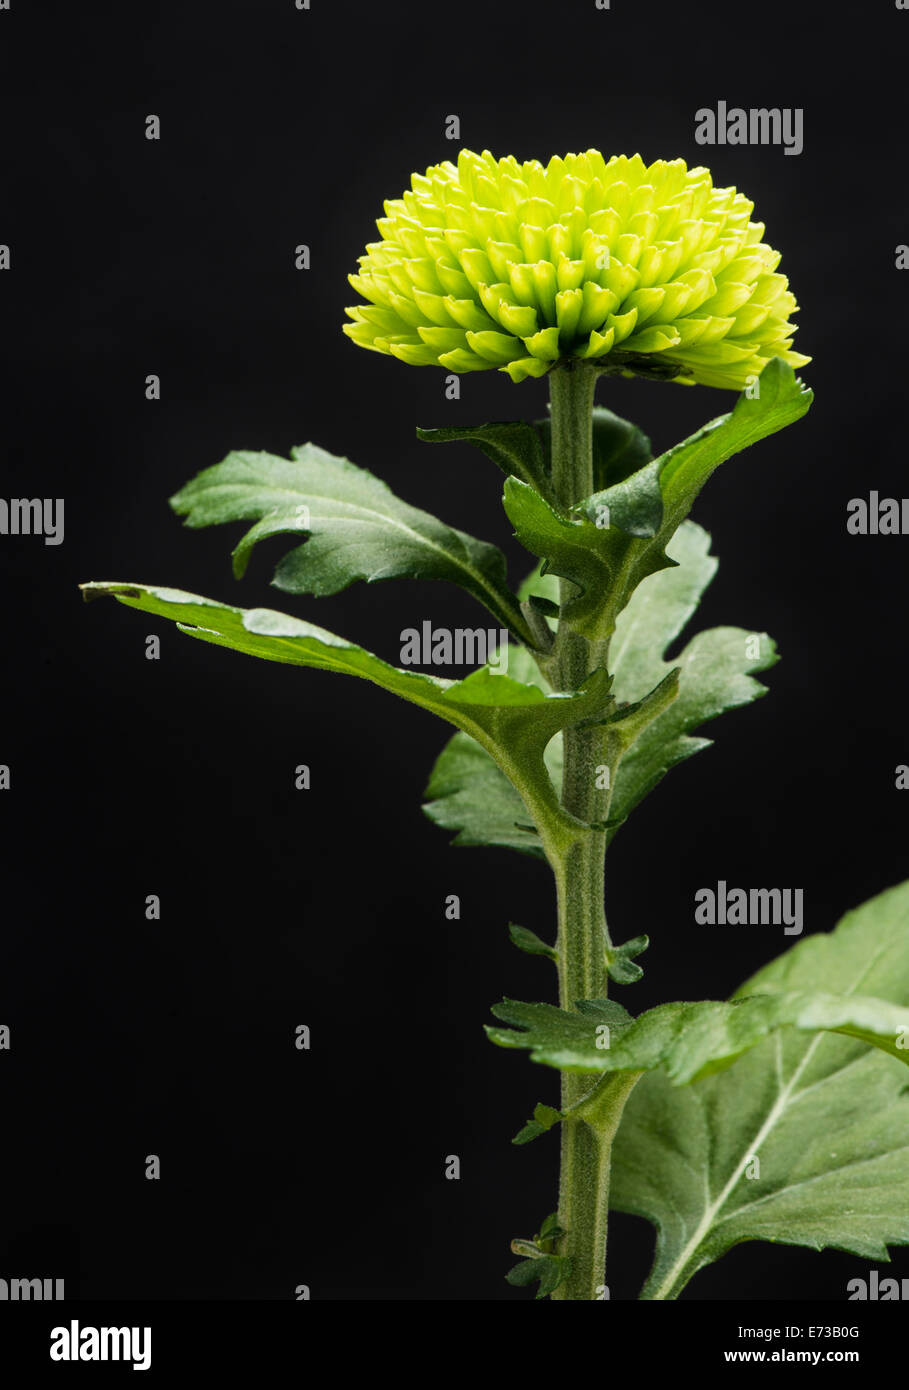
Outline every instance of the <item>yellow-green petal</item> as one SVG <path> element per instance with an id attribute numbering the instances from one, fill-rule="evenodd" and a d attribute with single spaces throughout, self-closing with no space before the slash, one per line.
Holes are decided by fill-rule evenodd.
<path id="1" fill-rule="evenodd" d="M 387 200 L 376 224 L 381 239 L 368 243 L 349 282 L 364 302 L 348 308 L 344 331 L 355 344 L 418 365 L 433 364 L 455 372 L 500 368 L 517 381 L 542 374 L 571 357 L 597 361 L 599 370 L 648 374 L 648 360 L 676 369 L 676 380 L 740 390 L 775 355 L 798 367 L 811 360 L 791 347 L 797 303 L 778 267 L 781 255 L 764 241 L 765 224 L 753 218 L 753 203 L 733 187 L 715 188 L 709 170 L 680 160 L 645 162 L 640 155 L 604 157 L 598 150 L 552 157 L 547 163 L 461 150 L 456 163 L 445 161 L 414 175 L 400 198 Z"/>

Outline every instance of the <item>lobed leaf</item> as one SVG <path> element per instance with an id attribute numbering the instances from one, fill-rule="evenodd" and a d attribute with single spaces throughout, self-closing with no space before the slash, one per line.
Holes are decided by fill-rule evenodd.
<path id="1" fill-rule="evenodd" d="M 255 545 L 276 535 L 307 537 L 278 563 L 273 582 L 277 588 L 293 594 L 332 595 L 359 579 L 370 582 L 403 577 L 451 581 L 473 595 L 521 641 L 531 640 L 529 629 L 507 584 L 505 558 L 497 547 L 446 525 L 433 515 L 402 502 L 383 481 L 363 469 L 310 443 L 292 450 L 290 460 L 264 452 L 234 451 L 222 462 L 202 471 L 171 498 L 171 506 L 194 528 L 251 520 L 255 522 L 232 551 L 235 577 L 244 575 Z"/>
<path id="2" fill-rule="evenodd" d="M 435 428 L 417 428 L 417 437 L 424 442 L 469 442 L 477 447 L 508 476 L 513 476 L 546 493 L 549 488 L 549 469 L 545 459 L 540 435 L 533 425 L 525 421 L 487 423 L 479 426 L 455 426 Z"/>
<path id="3" fill-rule="evenodd" d="M 784 1027 L 814 1034 L 826 1029 L 874 1046 L 909 1066 L 909 1010 L 878 998 L 803 990 L 783 993 L 760 993 L 726 1002 L 672 1002 L 655 1007 L 631 1022 L 629 1016 L 610 1016 L 599 1001 L 586 1001 L 577 1014 L 544 1004 L 522 1004 L 509 1000 L 491 1010 L 497 1017 L 517 1026 L 518 1032 L 487 1026 L 489 1038 L 500 1045 L 530 1049 L 531 1060 L 573 1073 L 662 1070 L 675 1085 L 688 1084 L 723 1070 L 770 1034 Z M 605 1034 L 600 1025 L 610 1024 Z"/>
<path id="4" fill-rule="evenodd" d="M 613 1150 L 612 1203 L 616 1209 L 645 1216 L 658 1230 L 655 1264 L 641 1297 L 648 1299 L 674 1299 L 697 1271 L 742 1241 L 760 1239 L 812 1248 L 836 1247 L 867 1259 L 887 1261 L 887 1244 L 909 1244 L 909 1105 L 905 1073 L 895 1060 L 909 1058 L 909 1034 L 897 1032 L 895 1046 L 868 1048 L 868 1028 L 899 1028 L 909 1005 L 909 881 L 882 893 L 846 915 L 832 933 L 806 937 L 744 984 L 734 997 L 737 1010 L 760 991 L 786 991 L 789 997 L 825 990 L 822 1012 L 836 1007 L 842 1020 L 853 1010 L 851 1027 L 811 1034 L 792 1027 L 775 1030 L 727 1069 L 690 1087 L 672 1085 L 665 1072 L 644 1075 L 629 1099 Z"/>
<path id="5" fill-rule="evenodd" d="M 566 724 L 601 715 L 608 704 L 610 681 L 604 671 L 593 672 L 580 690 L 565 695 L 548 695 L 538 686 L 483 667 L 458 682 L 394 667 L 364 649 L 306 621 L 264 608 L 243 610 L 182 591 L 148 585 L 101 582 L 81 586 L 86 598 L 111 595 L 127 606 L 174 620 L 182 631 L 201 640 L 272 661 L 333 671 L 361 677 L 449 721 L 478 742 L 519 789 L 524 804 L 546 821 L 553 833 L 560 826 L 573 830 L 578 824 L 560 808 L 543 757 L 547 743 Z"/>
<path id="6" fill-rule="evenodd" d="M 638 733 L 615 770 L 609 813 L 610 841 L 629 814 L 672 767 L 710 745 L 711 739 L 691 736 L 694 730 L 725 711 L 746 704 L 767 692 L 753 676 L 776 662 L 775 646 L 769 636 L 727 626 L 696 635 L 671 662 L 663 654 L 694 613 L 701 595 L 715 573 L 718 561 L 709 554 L 710 536 L 693 522 L 684 522 L 666 549 L 675 566 L 656 574 L 640 586 L 619 618 L 612 644 L 615 694 L 619 717 L 656 691 L 678 670 L 678 694 Z M 479 749 L 457 734 L 440 754 L 431 776 L 424 810 L 438 825 L 457 832 L 456 843 L 501 845 L 532 854 L 541 852 L 534 836 L 517 828 L 524 819 L 520 798 Z M 546 751 L 546 763 L 555 788 L 560 785 L 562 765 L 561 737 L 556 736 Z M 543 688 L 549 689 L 526 653 L 518 653 L 519 669 Z"/>
<path id="7" fill-rule="evenodd" d="M 813 393 L 795 374 L 794 369 L 780 357 L 773 357 L 758 378 L 759 395 L 751 397 L 743 393 L 730 413 L 717 418 L 690 437 L 660 456 L 660 478 L 665 510 L 664 535 L 674 530 L 689 512 L 702 487 L 719 465 L 759 441 L 795 422 L 807 412 L 813 400 Z"/>
<path id="8" fill-rule="evenodd" d="M 678 697 L 644 729 L 623 756 L 614 778 L 609 817 L 617 823 L 611 835 L 670 769 L 710 745 L 712 740 L 691 733 L 718 715 L 766 695 L 766 688 L 753 676 L 777 663 L 776 645 L 768 635 L 731 627 L 712 628 L 693 637 L 678 656 L 666 661 L 664 653 L 690 620 L 719 563 L 709 552 L 710 535 L 691 521 L 684 522 L 666 549 L 677 565 L 650 578 L 640 587 L 618 619 L 611 649 L 611 663 L 615 674 L 614 691 L 617 701 L 635 703 L 656 687 L 674 670 L 678 670 Z"/>

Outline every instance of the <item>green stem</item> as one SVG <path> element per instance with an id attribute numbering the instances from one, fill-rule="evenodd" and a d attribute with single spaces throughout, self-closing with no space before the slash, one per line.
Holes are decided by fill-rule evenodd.
<path id="1" fill-rule="evenodd" d="M 627 1094 L 620 1085 L 616 1088 L 614 1117 L 608 1108 L 595 1128 L 579 1117 L 565 1119 L 561 1127 L 560 1224 L 567 1233 L 560 1242 L 559 1253 L 572 1257 L 572 1275 L 552 1295 L 557 1300 L 596 1300 L 603 1296 L 612 1138 Z M 605 951 L 609 941 L 604 908 L 605 831 L 581 831 L 554 864 L 558 901 L 558 941 L 560 1006 L 571 1011 L 578 1001 L 606 997 L 608 980 Z M 593 492 L 592 413 L 596 371 L 584 363 L 556 368 L 550 375 L 551 401 L 552 484 L 557 504 L 566 509 Z M 588 826 L 606 819 L 609 797 L 608 781 L 600 770 L 608 765 L 606 732 L 601 728 L 564 730 L 563 808 Z M 561 621 L 550 662 L 555 686 L 561 691 L 576 690 L 591 669 L 606 657 Z M 562 1111 L 569 1111 L 594 1089 L 590 1076 L 562 1074 Z M 563 608 L 575 591 L 569 580 L 560 581 Z"/>
<path id="2" fill-rule="evenodd" d="M 560 1245 L 560 1253 L 571 1255 L 572 1267 L 570 1277 L 553 1292 L 553 1300 L 592 1301 L 606 1298 L 605 1272 L 612 1146 L 628 1097 L 642 1073 L 622 1071 L 607 1074 L 588 1091 L 581 1107 L 590 1113 L 590 1123 L 578 1116 L 567 1115 L 562 1122 L 562 1157 L 559 1212 L 560 1224 L 569 1232 Z M 569 1228 L 564 1225 L 569 1219 L 574 1224 Z M 589 1082 L 590 1078 L 575 1078 Z"/>
<path id="3" fill-rule="evenodd" d="M 611 1134 L 577 1117 L 562 1122 L 559 1198 L 559 1224 L 567 1233 L 560 1242 L 559 1253 L 571 1256 L 572 1265 L 570 1277 L 551 1296 L 557 1300 L 595 1300 L 601 1297 L 605 1268 L 611 1150 Z M 603 903 L 603 837 L 600 833 L 588 835 L 567 850 L 557 875 L 559 914 L 558 947 L 561 1008 L 573 1009 L 579 1000 L 606 997 L 605 948 L 607 933 Z M 562 1073 L 561 1110 L 566 1113 L 592 1091 L 594 1081 L 590 1076 Z"/>

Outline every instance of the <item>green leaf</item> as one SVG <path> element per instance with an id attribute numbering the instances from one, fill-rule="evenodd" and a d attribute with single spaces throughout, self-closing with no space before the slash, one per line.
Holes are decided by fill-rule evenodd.
<path id="1" fill-rule="evenodd" d="M 819 1249 L 834 1247 L 870 1260 L 887 1261 L 887 1244 L 909 1244 L 909 1102 L 905 1074 L 893 1057 L 907 1058 L 905 1034 L 892 1057 L 859 1039 L 870 1019 L 865 1019 L 855 1038 L 785 1029 L 762 1041 L 727 1070 L 689 1087 L 674 1087 L 660 1071 L 641 1078 L 629 1101 L 613 1150 L 612 1201 L 614 1208 L 646 1217 L 658 1230 L 655 1266 L 641 1296 L 648 1299 L 674 1298 L 697 1271 L 742 1241 L 758 1239 Z M 763 990 L 803 993 L 820 989 L 840 997 L 843 1010 L 866 994 L 878 995 L 893 1012 L 891 1027 L 909 1004 L 909 881 L 883 893 L 846 915 L 832 933 L 808 936 L 745 983 L 734 997 L 739 1000 Z"/>
<path id="2" fill-rule="evenodd" d="M 598 629 L 598 597 L 616 569 L 628 563 L 627 582 L 639 585 L 616 617 L 610 657 L 619 717 L 627 717 L 628 708 L 645 700 L 678 668 L 678 696 L 638 733 L 614 772 L 609 814 L 609 839 L 669 769 L 712 743 L 691 733 L 722 712 L 750 702 L 767 692 L 753 676 L 776 663 L 776 648 L 768 635 L 725 626 L 695 636 L 673 662 L 664 661 L 664 652 L 687 624 L 718 564 L 709 554 L 709 535 L 693 523 L 683 522 L 673 536 L 670 528 L 680 520 L 679 508 L 724 457 L 791 422 L 806 411 L 812 399 L 787 365 L 775 358 L 760 377 L 761 396 L 753 402 L 743 395 L 733 411 L 661 458 L 661 487 L 666 513 L 659 533 L 650 540 L 628 536 L 615 527 L 597 532 L 595 506 L 589 516 L 569 517 L 513 480 L 506 484 L 507 502 L 524 543 L 550 559 L 550 571 L 542 575 L 538 567 L 518 590 L 521 601 L 536 595 L 551 602 L 559 597 L 555 569 L 583 588 L 572 611 L 581 628 L 590 633 Z M 452 741 L 439 757 L 431 784 L 433 801 L 427 812 L 438 823 L 459 833 L 456 843 L 501 845 L 539 854 L 534 837 L 516 828 L 522 817 L 512 790 L 464 740 Z M 555 738 L 545 757 L 554 786 L 561 782 L 561 738 Z"/>
<path id="3" fill-rule="evenodd" d="M 549 492 L 548 470 L 544 462 L 543 448 L 540 435 L 533 425 L 524 421 L 496 422 L 466 427 L 455 426 L 427 429 L 417 427 L 417 437 L 424 442 L 440 442 L 461 441 L 473 444 L 479 448 L 508 476 L 518 477 L 531 486 L 544 492 Z"/>
<path id="4" fill-rule="evenodd" d="M 547 417 L 531 423 L 525 421 L 488 423 L 478 426 L 417 429 L 418 438 L 427 442 L 465 441 L 476 445 L 508 476 L 516 477 L 546 496 L 550 496 L 551 456 L 551 422 Z M 602 407 L 594 407 L 592 417 L 593 472 L 595 489 L 599 492 L 622 482 L 650 462 L 652 455 L 650 440 L 638 427 Z"/>
<path id="5" fill-rule="evenodd" d="M 540 1299 L 550 1296 L 569 1277 L 571 1270 L 571 1261 L 569 1257 L 547 1256 L 537 1263 L 542 1266 L 542 1273 L 536 1298 Z"/>
<path id="6" fill-rule="evenodd" d="M 768 635 L 731 627 L 717 627 L 693 636 L 679 655 L 667 662 L 662 655 L 694 614 L 702 594 L 716 572 L 718 561 L 709 554 L 710 536 L 693 522 L 684 522 L 666 549 L 677 565 L 652 576 L 638 589 L 618 619 L 611 647 L 611 664 L 615 674 L 614 691 L 617 701 L 633 703 L 642 699 L 674 670 L 679 670 L 677 698 L 646 727 L 623 755 L 613 781 L 609 812 L 616 829 L 671 768 L 712 744 L 710 739 L 691 736 L 692 731 L 724 712 L 746 704 L 766 694 L 766 688 L 753 677 L 777 662 L 775 643 Z"/>
<path id="7" fill-rule="evenodd" d="M 527 1143 L 547 1132 L 563 1119 L 562 1111 L 538 1102 L 534 1110 L 532 1119 L 512 1138 L 512 1143 L 516 1145 L 522 1145 Z M 542 1235 L 548 1234 L 543 1230 Z"/>
<path id="8" fill-rule="evenodd" d="M 549 1296 L 569 1275 L 571 1270 L 571 1258 L 553 1254 L 553 1247 L 557 1240 L 566 1234 L 559 1224 L 557 1211 L 546 1218 L 539 1231 L 531 1240 L 516 1239 L 511 1242 L 512 1253 L 523 1255 L 527 1258 L 508 1272 L 505 1277 L 511 1285 L 525 1287 L 539 1280 L 537 1299 Z M 552 1111 L 556 1117 L 561 1118 L 558 1112 Z M 537 1106 L 538 1110 L 550 1108 Z"/>
<path id="9" fill-rule="evenodd" d="M 557 1211 L 547 1216 L 541 1226 L 538 1239 L 542 1242 L 555 1240 L 565 1235 L 566 1231 L 559 1225 L 559 1215 Z M 551 1113 L 560 1118 L 559 1112 L 553 1110 Z M 550 1110 L 550 1107 L 543 1106 L 537 1109 Z"/>
<path id="10" fill-rule="evenodd" d="M 550 619 L 558 619 L 560 612 L 560 608 L 558 602 L 538 594 L 532 594 L 528 597 L 527 601 L 534 610 L 545 618 Z"/>
<path id="11" fill-rule="evenodd" d="M 560 610 L 560 582 L 557 576 L 549 572 L 543 573 L 543 562 L 538 562 L 519 587 L 518 596 L 523 612 L 527 613 L 528 607 L 549 626 L 550 640 L 554 641 Z"/>
<path id="12" fill-rule="evenodd" d="M 516 924 L 509 924 L 509 935 L 514 945 L 527 954 L 543 956 L 553 961 L 558 961 L 558 954 L 554 947 L 544 942 L 536 933 Z"/>
<path id="13" fill-rule="evenodd" d="M 454 734 L 437 759 L 425 792 L 424 813 L 440 828 L 458 832 L 453 842 L 457 846 L 488 845 L 515 849 L 532 857 L 545 858 L 544 846 L 533 826 L 528 824 L 527 811 L 516 789 L 480 745 L 467 734 Z M 509 650 L 509 673 L 517 680 L 537 686 L 548 694 L 550 689 L 525 648 Z M 561 743 L 557 735 L 545 748 L 544 764 L 549 772 L 553 798 L 561 779 Z"/>
<path id="14" fill-rule="evenodd" d="M 909 1066 L 909 1011 L 878 998 L 805 990 L 756 994 L 726 1002 L 673 1002 L 651 1009 L 630 1023 L 615 1021 L 602 1010 L 603 1001 L 581 1001 L 578 1014 L 540 1004 L 522 1004 L 508 1000 L 492 1009 L 494 1015 L 521 1028 L 518 1032 L 486 1027 L 491 1040 L 502 1046 L 529 1048 L 532 1060 L 563 1070 L 580 1073 L 663 1070 L 672 1082 L 680 1086 L 719 1072 L 779 1028 L 793 1028 L 803 1032 L 833 1031 L 873 1045 Z M 610 1024 L 605 1034 L 599 1025 Z"/>
<path id="15" fill-rule="evenodd" d="M 653 538 L 659 533 L 663 519 L 663 500 L 660 485 L 660 462 L 654 461 L 625 479 L 585 500 L 576 510 L 594 522 L 598 529 L 617 528 L 627 535 L 638 538 Z M 622 546 L 621 556 L 627 548 Z"/>
<path id="16" fill-rule="evenodd" d="M 609 1052 L 599 1050 L 611 1044 L 614 1036 L 619 1036 L 634 1023 L 631 1016 L 619 1005 L 611 1001 L 579 1001 L 579 1013 L 569 1012 L 547 1003 L 527 1003 L 506 999 L 491 1009 L 495 1017 L 514 1026 L 512 1030 L 486 1025 L 485 1030 L 493 1042 L 503 1047 L 530 1048 L 532 1059 L 566 1071 L 584 1073 L 607 1069 L 598 1062 L 600 1057 L 609 1057 Z"/>
<path id="17" fill-rule="evenodd" d="M 542 1255 L 522 1262 L 510 1270 L 505 1276 L 507 1281 L 514 1286 L 525 1287 L 538 1280 L 540 1286 L 535 1298 L 540 1299 L 550 1296 L 569 1276 L 571 1269 L 571 1258 L 551 1255 Z"/>
<path id="18" fill-rule="evenodd" d="M 614 632 L 616 615 L 625 601 L 626 587 L 615 580 L 627 565 L 631 548 L 645 543 L 619 528 L 619 518 L 638 535 L 652 536 L 662 514 L 662 504 L 653 464 L 643 472 L 600 495 L 610 509 L 602 518 L 609 523 L 600 527 L 598 509 L 590 511 L 584 503 L 585 515 L 567 515 L 530 486 L 513 477 L 506 481 L 503 500 L 505 511 L 521 544 L 544 561 L 544 571 L 572 581 L 579 592 L 565 603 L 561 615 L 580 635 L 602 642 Z M 652 552 L 649 574 L 671 565 L 662 553 Z"/>
<path id="19" fill-rule="evenodd" d="M 559 546 L 556 572 L 579 584 L 584 591 L 564 615 L 582 634 L 602 641 L 611 635 L 617 618 L 642 580 L 666 567 L 670 540 L 688 514 L 700 490 L 718 466 L 742 450 L 799 419 L 808 409 L 814 396 L 781 358 L 772 358 L 759 377 L 757 397 L 740 396 L 732 412 L 709 423 L 698 432 L 608 490 L 598 490 L 571 510 L 581 519 L 599 525 L 599 536 L 588 530 L 569 533 L 550 524 L 545 531 L 537 525 L 536 546 L 528 545 L 534 553 L 548 558 L 546 544 Z M 596 553 L 603 569 L 598 576 L 588 555 L 567 554 L 571 542 L 576 550 Z M 592 604 L 586 586 L 591 583 L 601 584 L 599 613 Z"/>
<path id="20" fill-rule="evenodd" d="M 538 486 L 511 475 L 505 484 L 504 507 L 522 543 L 544 562 L 543 569 L 571 582 L 579 591 L 564 604 L 563 619 L 590 641 L 605 642 L 613 635 L 617 619 L 640 583 L 672 564 L 668 545 L 707 479 L 723 461 L 796 420 L 808 410 L 813 396 L 779 357 L 768 362 L 758 381 L 759 396 L 741 395 L 731 413 L 715 420 L 671 450 L 626 472 L 623 467 L 596 470 L 609 481 L 565 514 Z M 634 464 L 649 454 L 649 445 L 643 437 L 627 450 Z"/>
<path id="21" fill-rule="evenodd" d="M 452 843 L 457 847 L 482 845 L 511 848 L 536 858 L 545 858 L 543 846 L 535 829 L 528 825 L 527 811 L 518 793 L 485 750 L 468 734 L 458 732 L 451 738 L 436 761 L 425 791 L 424 814 L 442 829 L 457 832 Z M 547 750 L 547 762 L 553 755 Z"/>
<path id="22" fill-rule="evenodd" d="M 310 443 L 292 450 L 290 460 L 255 451 L 234 451 L 221 463 L 203 470 L 171 499 L 171 506 L 194 528 L 246 520 L 256 521 L 232 552 L 235 577 L 242 578 L 256 543 L 278 535 L 310 537 L 279 561 L 273 583 L 284 592 L 322 596 L 335 594 L 360 578 L 368 582 L 403 577 L 451 581 L 469 592 L 522 642 L 532 638 L 516 601 L 507 589 L 505 559 L 498 548 L 448 526 L 428 513 L 404 503 L 381 480 L 365 470 Z"/>
<path id="23" fill-rule="evenodd" d="M 455 682 L 389 665 L 371 653 L 311 623 L 268 609 L 243 610 L 178 590 L 137 584 L 94 583 L 81 586 L 87 599 L 108 594 L 129 607 L 175 620 L 182 631 L 198 639 L 272 661 L 317 668 L 361 677 L 449 721 L 480 743 L 514 784 L 520 788 L 524 804 L 550 835 L 574 834 L 578 823 L 560 807 L 542 757 L 545 748 L 560 727 L 600 714 L 608 704 L 610 681 L 604 671 L 593 672 L 580 690 L 567 695 L 546 695 L 538 684 L 527 684 L 484 667 Z"/>
<path id="24" fill-rule="evenodd" d="M 646 951 L 649 945 L 649 938 L 645 935 L 640 935 L 617 947 L 609 947 L 606 953 L 608 974 L 616 983 L 627 984 L 635 982 L 642 978 L 644 972 L 641 966 L 635 963 L 634 957 Z"/>
<path id="25" fill-rule="evenodd" d="M 518 588 L 519 600 L 539 599 L 538 607 L 541 612 L 545 611 L 547 616 L 557 619 L 560 609 L 559 601 L 560 587 L 557 577 L 550 573 L 543 573 L 542 564 L 538 563 Z"/>
<path id="26" fill-rule="evenodd" d="M 631 730 L 638 736 L 622 754 L 613 778 L 608 837 L 610 841 L 629 814 L 672 767 L 712 744 L 710 739 L 691 736 L 693 731 L 723 712 L 748 703 L 767 692 L 753 676 L 776 663 L 775 645 L 767 635 L 730 627 L 716 628 L 696 635 L 671 662 L 662 655 L 686 625 L 717 568 L 717 559 L 709 554 L 710 536 L 693 522 L 684 522 L 666 549 L 676 565 L 650 577 L 636 592 L 619 618 L 612 644 L 615 696 L 620 704 L 613 717 L 635 723 L 634 707 L 654 695 L 676 670 L 678 674 L 678 694 L 653 720 Z M 455 844 L 499 844 L 532 854 L 541 853 L 534 837 L 514 828 L 522 820 L 520 800 L 481 750 L 457 734 L 438 758 L 427 792 L 433 799 L 425 812 L 444 828 L 459 832 Z M 562 743 L 558 735 L 547 748 L 545 758 L 554 787 L 561 785 Z M 511 671 L 548 689 L 528 654 L 517 651 L 518 667 L 512 659 Z M 532 575 L 521 590 L 555 583 L 550 575 L 537 581 Z"/>
<path id="27" fill-rule="evenodd" d="M 517 1287 L 525 1287 L 542 1278 L 542 1270 L 539 1266 L 539 1258 L 535 1257 L 523 1261 L 509 1270 L 505 1277 L 508 1283 Z"/>
<path id="28" fill-rule="evenodd" d="M 795 422 L 808 411 L 814 395 L 795 375 L 793 368 L 778 357 L 769 360 L 758 380 L 759 395 L 751 399 L 745 394 L 740 395 L 732 412 L 713 420 L 695 434 L 660 456 L 660 480 L 665 510 L 664 536 L 671 534 L 688 513 L 701 489 L 718 466 L 755 443 Z"/>

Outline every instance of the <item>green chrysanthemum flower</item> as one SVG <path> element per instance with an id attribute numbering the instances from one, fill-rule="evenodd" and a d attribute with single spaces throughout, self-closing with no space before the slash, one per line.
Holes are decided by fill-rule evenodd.
<path id="1" fill-rule="evenodd" d="M 412 178 L 412 188 L 385 205 L 386 216 L 376 222 L 383 240 L 369 244 L 351 283 L 368 303 L 349 308 L 344 330 L 356 343 L 418 365 L 436 364 L 456 373 L 493 368 L 507 370 L 514 381 L 542 374 L 571 358 L 588 359 L 607 372 L 662 377 L 740 390 L 776 355 L 795 367 L 811 360 L 791 349 L 795 301 L 784 276 L 775 272 L 781 256 L 762 240 L 764 225 L 750 221 L 753 204 L 734 188 L 714 188 L 709 170 L 677 160 L 645 164 L 639 155 L 605 158 L 597 151 L 551 158 L 549 165 L 462 151 L 456 166 L 447 160 Z"/>

